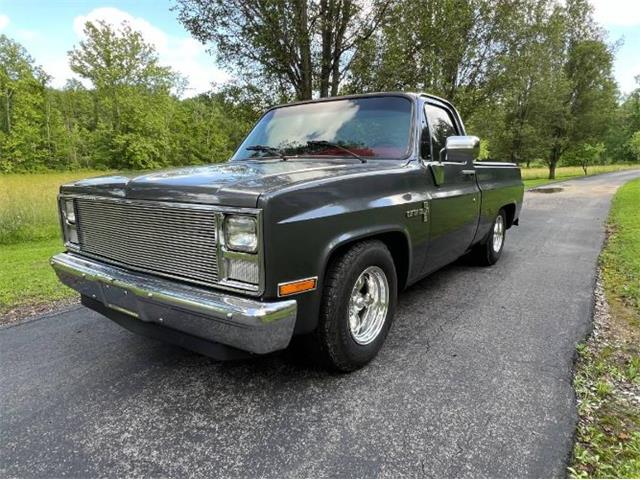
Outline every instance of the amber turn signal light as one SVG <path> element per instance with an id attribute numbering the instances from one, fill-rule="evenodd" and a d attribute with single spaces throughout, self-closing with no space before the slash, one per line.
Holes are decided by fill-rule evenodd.
<path id="1" fill-rule="evenodd" d="M 312 277 L 314 278 L 309 278 L 290 282 L 282 283 L 278 285 L 278 295 L 281 297 L 313 290 L 317 287 L 317 277 Z"/>

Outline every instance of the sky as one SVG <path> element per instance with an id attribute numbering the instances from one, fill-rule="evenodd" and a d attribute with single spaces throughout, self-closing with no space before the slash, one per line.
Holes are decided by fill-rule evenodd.
<path id="1" fill-rule="evenodd" d="M 101 19 L 118 26 L 125 19 L 157 48 L 161 64 L 169 66 L 183 75 L 189 81 L 185 95 L 190 96 L 209 90 L 212 83 L 220 83 L 230 78 L 230 74 L 218 68 L 205 46 L 194 40 L 178 21 L 171 8 L 175 2 L 168 0 L 0 0 L 0 32 L 21 43 L 52 78 L 52 86 L 62 87 L 67 79 L 75 77 L 68 67 L 67 52 L 82 39 L 82 27 L 85 21 Z M 608 32 L 608 38 L 611 43 L 622 41 L 616 52 L 615 75 L 622 92 L 627 93 L 635 88 L 634 76 L 640 75 L 640 0 L 590 0 L 594 6 L 596 19 Z"/>

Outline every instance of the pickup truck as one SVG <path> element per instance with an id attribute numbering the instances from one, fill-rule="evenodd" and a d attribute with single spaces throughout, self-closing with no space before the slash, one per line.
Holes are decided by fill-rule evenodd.
<path id="1" fill-rule="evenodd" d="M 306 101 L 272 108 L 264 114 L 228 162 L 141 174 L 118 174 L 78 181 L 61 186 L 58 202 L 66 252 L 54 256 L 50 262 L 62 282 L 81 293 L 81 303 L 135 332 L 162 339 L 219 359 L 273 352 L 287 348 L 294 336 L 309 347 L 302 350 L 332 370 L 345 371 L 357 370 L 374 358 L 384 342 L 393 319 L 400 291 L 465 254 L 481 265 L 493 265 L 503 253 L 506 231 L 518 223 L 524 191 L 519 168 L 515 164 L 478 162 L 479 138 L 467 135 L 458 112 L 448 101 L 428 94 L 380 93 Z"/>

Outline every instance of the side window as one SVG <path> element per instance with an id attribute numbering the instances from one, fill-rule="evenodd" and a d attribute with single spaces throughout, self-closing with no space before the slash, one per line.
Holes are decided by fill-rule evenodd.
<path id="1" fill-rule="evenodd" d="M 431 138 L 432 148 L 432 160 L 437 161 L 440 157 L 440 150 L 445 147 L 447 137 L 457 135 L 454 123 L 449 112 L 441 107 L 429 104 L 425 104 L 425 112 L 427 119 Z"/>

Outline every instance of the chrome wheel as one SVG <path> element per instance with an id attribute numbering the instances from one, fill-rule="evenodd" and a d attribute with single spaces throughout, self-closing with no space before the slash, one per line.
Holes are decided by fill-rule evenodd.
<path id="1" fill-rule="evenodd" d="M 495 253 L 498 253 L 502 247 L 504 239 L 505 228 L 503 216 L 499 214 L 496 219 L 493 229 L 493 249 Z"/>
<path id="2" fill-rule="evenodd" d="M 389 286 L 387 278 L 383 270 L 376 266 L 370 266 L 360 274 L 352 290 L 349 303 L 349 330 L 354 341 L 361 345 L 366 345 L 374 341 L 382 329 L 388 312 L 389 302 Z"/>

